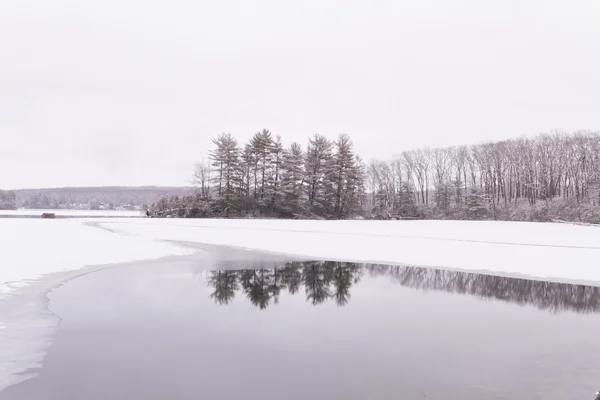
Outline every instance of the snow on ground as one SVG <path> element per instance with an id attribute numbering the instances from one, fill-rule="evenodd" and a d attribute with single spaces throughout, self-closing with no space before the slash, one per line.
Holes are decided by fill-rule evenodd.
<path id="1" fill-rule="evenodd" d="M 5 216 L 40 216 L 44 213 L 53 213 L 60 217 L 137 217 L 142 216 L 142 211 L 110 210 L 89 210 L 55 209 L 47 210 L 25 209 L 20 209 L 18 210 L 0 210 L 0 217 Z"/>
<path id="2" fill-rule="evenodd" d="M 600 255 L 600 228 L 562 224 L 478 221 L 300 221 L 278 220 L 195 220 L 173 219 L 99 220 L 100 225 L 119 231 L 157 240 L 169 240 L 229 245 L 313 258 L 352 261 L 404 264 L 471 271 L 498 275 L 523 276 L 535 279 L 600 284 L 600 266 L 597 261 Z"/>
<path id="3" fill-rule="evenodd" d="M 158 243 L 150 238 L 142 237 L 117 235 L 106 230 L 86 225 L 82 220 L 59 219 L 55 220 L 29 219 L 0 219 L 0 285 L 4 284 L 6 290 L 10 287 L 17 286 L 48 273 L 79 269 L 87 265 L 109 264 L 156 258 L 169 255 L 187 254 L 191 251 L 174 245 L 162 242 Z"/>

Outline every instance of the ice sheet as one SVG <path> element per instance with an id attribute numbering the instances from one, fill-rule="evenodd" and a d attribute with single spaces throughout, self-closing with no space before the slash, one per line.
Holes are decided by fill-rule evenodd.
<path id="1" fill-rule="evenodd" d="M 565 224 L 475 221 L 304 221 L 282 220 L 233 220 L 127 219 L 123 220 L 99 221 L 100 225 L 118 231 L 156 240 L 171 240 L 235 246 L 313 258 L 437 267 L 499 275 L 517 276 L 565 282 L 583 282 L 600 285 L 600 267 L 597 262 L 600 252 L 600 228 Z"/>
<path id="2" fill-rule="evenodd" d="M 108 264 L 156 258 L 171 255 L 188 254 L 191 250 L 163 242 L 158 243 L 150 238 L 118 235 L 106 230 L 86 225 L 83 221 L 63 219 L 52 220 L 32 219 L 0 219 L 0 283 L 17 282 L 38 278 L 47 273 L 78 269 L 86 265 Z"/>

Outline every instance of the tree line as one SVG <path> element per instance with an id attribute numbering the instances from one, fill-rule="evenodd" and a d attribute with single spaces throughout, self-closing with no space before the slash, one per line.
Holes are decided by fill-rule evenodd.
<path id="1" fill-rule="evenodd" d="M 243 147 L 231 134 L 223 133 L 213 139 L 214 148 L 210 150 L 208 160 L 199 162 L 194 173 L 194 182 L 198 189 L 196 196 L 163 198 L 150 209 L 153 213 L 163 215 L 173 213 L 177 216 L 206 217 L 254 217 L 344 219 L 362 214 L 365 197 L 365 166 L 361 159 L 354 153 L 352 141 L 348 135 L 342 134 L 334 141 L 316 133 L 308 142 L 305 148 L 300 143 L 291 143 L 287 148 L 282 144 L 281 137 L 273 135 L 266 129 L 256 133 Z"/>
<path id="2" fill-rule="evenodd" d="M 407 151 L 388 161 L 374 161 L 369 164 L 367 174 L 368 208 L 385 211 L 414 214 L 424 218 L 525 220 L 548 221 L 555 219 L 600 223 L 600 136 L 598 132 L 577 132 L 572 134 L 557 133 L 540 135 L 533 138 L 523 138 L 465 146 Z"/>
<path id="3" fill-rule="evenodd" d="M 17 201 L 16 195 L 14 191 L 8 191 L 0 190 L 0 210 L 13 210 L 17 208 L 16 199 Z"/>
<path id="4" fill-rule="evenodd" d="M 107 186 L 103 187 L 71 187 L 36 189 L 19 189 L 12 191 L 0 192 L 0 208 L 11 208 L 38 209 L 42 210 L 53 209 L 120 210 L 139 210 L 144 209 L 150 204 L 165 196 L 183 196 L 195 193 L 194 187 L 156 187 L 150 186 L 140 187 Z"/>
<path id="5" fill-rule="evenodd" d="M 239 294 L 244 295 L 256 308 L 265 309 L 271 305 L 278 304 L 284 294 L 294 295 L 303 291 L 308 304 L 316 305 L 331 301 L 340 306 L 345 306 L 350 302 L 352 288 L 366 276 L 384 276 L 402 286 L 423 291 L 442 291 L 474 296 L 478 298 L 502 301 L 523 306 L 528 305 L 554 313 L 566 312 L 589 313 L 600 313 L 600 288 L 591 286 L 573 285 L 553 282 L 518 279 L 462 272 L 403 266 L 397 266 L 344 262 L 313 261 L 309 262 L 290 262 L 278 268 L 270 268 L 210 271 L 205 273 L 206 285 L 212 289 L 209 297 L 216 303 L 222 305 L 229 304 Z"/>
<path id="6" fill-rule="evenodd" d="M 481 219 L 546 221 L 559 220 L 600 223 L 600 134 L 596 132 L 555 133 L 502 141 L 443 148 L 426 148 L 402 152 L 389 160 L 374 160 L 366 164 L 355 154 L 350 136 L 342 135 L 333 141 L 319 134 L 312 136 L 304 149 L 298 142 L 284 148 L 279 137 L 274 137 L 269 130 L 257 133 L 242 147 L 231 134 L 222 134 L 215 138 L 207 161 L 197 163 L 194 176 L 197 193 L 184 199 L 176 197 L 163 198 L 150 209 L 157 215 L 204 217 L 241 217 L 326 218 L 330 219 L 361 218 Z"/>

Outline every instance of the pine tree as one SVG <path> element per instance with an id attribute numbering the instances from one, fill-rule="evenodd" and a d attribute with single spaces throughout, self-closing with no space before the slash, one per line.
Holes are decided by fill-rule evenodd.
<path id="1" fill-rule="evenodd" d="M 356 162 L 356 158 L 354 154 L 352 141 L 348 135 L 341 134 L 334 144 L 334 153 L 331 168 L 331 180 L 333 211 L 333 217 L 340 219 L 345 217 L 351 212 L 356 199 L 356 194 L 358 189 L 360 177 Z"/>
<path id="2" fill-rule="evenodd" d="M 325 137 L 316 133 L 309 141 L 305 157 L 305 172 L 307 184 L 306 188 L 308 201 L 312 211 L 320 215 L 326 215 L 330 205 L 327 200 L 331 191 L 331 176 L 332 152 L 333 144 Z"/>
<path id="3" fill-rule="evenodd" d="M 301 145 L 297 143 L 293 143 L 283 152 L 282 169 L 282 180 L 281 185 L 283 196 L 283 203 L 286 211 L 293 215 L 300 211 L 300 204 L 303 192 L 304 178 L 304 154 Z"/>
<path id="4" fill-rule="evenodd" d="M 219 208 L 225 213 L 225 217 L 229 217 L 232 211 L 236 211 L 239 207 L 239 195 L 243 180 L 243 173 L 240 162 L 240 150 L 236 139 L 230 134 L 221 134 L 217 138 L 213 139 L 213 143 L 218 147 L 210 152 L 210 158 L 213 166 L 216 172 L 215 180 L 218 185 L 216 202 Z"/>
<path id="5" fill-rule="evenodd" d="M 400 215 L 404 217 L 416 217 L 418 213 L 417 209 L 416 198 L 413 186 L 408 183 L 407 181 L 403 181 L 400 186 L 399 197 L 399 211 Z"/>
<path id="6" fill-rule="evenodd" d="M 269 170 L 272 166 L 272 151 L 274 143 L 271 132 L 269 130 L 263 129 L 262 131 L 255 134 L 250 141 L 250 145 L 255 158 L 254 175 L 255 180 L 254 185 L 254 195 L 259 204 L 264 205 L 266 193 L 266 186 Z"/>
<path id="7" fill-rule="evenodd" d="M 270 199 L 270 206 L 272 211 L 279 207 L 281 203 L 283 195 L 281 188 L 283 155 L 283 145 L 281 141 L 281 137 L 277 136 L 272 145 L 271 152 L 271 165 L 269 178 L 267 187 L 268 195 Z"/>
<path id="8" fill-rule="evenodd" d="M 437 210 L 440 216 L 447 216 L 450 210 L 453 194 L 455 189 L 450 182 L 441 182 L 436 185 L 435 192 L 435 201 Z"/>
<path id="9" fill-rule="evenodd" d="M 488 209 L 486 205 L 488 201 L 484 192 L 482 189 L 475 187 L 470 187 L 466 199 L 466 210 L 468 218 L 477 220 L 482 219 L 486 217 L 488 213 Z"/>
<path id="10" fill-rule="evenodd" d="M 256 162 L 256 158 L 251 145 L 250 144 L 246 144 L 242 153 L 241 158 L 242 182 L 242 194 L 245 213 L 248 214 L 254 207 L 256 203 L 255 198 L 251 193 L 251 189 L 256 181 L 255 170 Z"/>

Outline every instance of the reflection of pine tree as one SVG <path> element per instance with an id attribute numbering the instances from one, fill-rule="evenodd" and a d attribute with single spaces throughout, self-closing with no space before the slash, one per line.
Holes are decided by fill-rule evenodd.
<path id="1" fill-rule="evenodd" d="M 273 299 L 274 304 L 279 304 L 279 297 L 281 290 L 285 287 L 282 282 L 282 274 L 280 269 L 275 269 L 270 272 L 268 288 L 270 295 Z"/>
<path id="2" fill-rule="evenodd" d="M 242 272 L 242 278 L 241 280 L 243 289 L 251 303 L 261 309 L 266 309 L 269 304 L 271 296 L 269 290 L 272 271 L 264 269 L 257 270 L 247 270 Z"/>
<path id="3" fill-rule="evenodd" d="M 207 283 L 215 289 L 213 293 L 209 297 L 219 304 L 227 304 L 235 298 L 235 293 L 239 287 L 237 272 L 235 271 L 213 271 L 208 274 Z"/>
<path id="4" fill-rule="evenodd" d="M 322 263 L 316 262 L 312 262 L 303 267 L 303 282 L 305 286 L 306 296 L 307 301 L 309 301 L 314 305 L 320 304 L 331 297 L 331 291 L 329 286 L 331 281 L 331 274 L 326 273 L 327 270 Z"/>
<path id="5" fill-rule="evenodd" d="M 290 294 L 294 294 L 298 292 L 300 285 L 302 282 L 302 273 L 300 270 L 302 263 L 292 262 L 280 269 L 281 279 L 282 284 L 287 288 Z"/>
<path id="6" fill-rule="evenodd" d="M 345 263 L 337 262 L 333 264 L 332 275 L 332 279 L 334 290 L 333 297 L 335 298 L 337 306 L 343 306 L 347 304 L 351 297 L 350 292 L 352 285 L 360 280 L 360 269 L 358 265 L 354 263 Z"/>
<path id="7" fill-rule="evenodd" d="M 336 303 L 341 306 L 347 304 L 350 298 L 350 290 L 352 285 L 359 282 L 362 271 L 360 264 L 333 262 L 290 262 L 281 268 L 231 271 L 214 271 L 209 273 L 207 277 L 207 284 L 215 288 L 214 292 L 209 297 L 219 304 L 228 304 L 234 297 L 236 291 L 242 289 L 252 304 L 262 309 L 267 308 L 272 298 L 274 304 L 278 304 L 281 292 L 286 290 L 292 295 L 298 292 L 303 284 L 306 294 L 306 300 L 314 305 L 320 304 L 330 298 L 335 298 Z"/>

